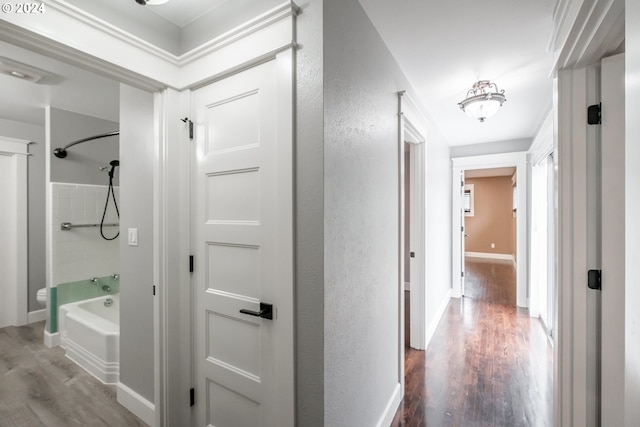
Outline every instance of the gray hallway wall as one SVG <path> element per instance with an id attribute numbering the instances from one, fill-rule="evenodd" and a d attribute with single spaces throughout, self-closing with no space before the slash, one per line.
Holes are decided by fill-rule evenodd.
<path id="1" fill-rule="evenodd" d="M 340 426 L 376 426 L 394 393 L 398 378 L 398 328 L 399 311 L 398 300 L 398 143 L 397 92 L 409 87 L 397 65 L 359 3 L 354 0 L 325 0 L 324 5 L 324 110 L 325 122 L 324 177 L 324 210 L 325 308 L 324 313 L 325 425 Z"/>
<path id="2" fill-rule="evenodd" d="M 153 262 L 154 244 L 153 234 L 154 218 L 154 133 L 154 103 L 152 94 L 123 84 L 120 89 L 121 139 L 120 155 L 121 163 L 120 177 L 122 184 L 120 190 L 121 203 L 120 216 L 120 288 L 120 382 L 149 401 L 154 403 L 154 297 L 152 291 L 154 276 Z M 138 228 L 138 246 L 128 246 L 126 235 L 129 228 Z"/>

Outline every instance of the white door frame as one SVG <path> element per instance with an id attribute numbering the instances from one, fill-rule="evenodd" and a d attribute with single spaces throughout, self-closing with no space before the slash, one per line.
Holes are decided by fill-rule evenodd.
<path id="1" fill-rule="evenodd" d="M 452 158 L 452 274 L 453 282 L 452 297 L 458 298 L 462 297 L 462 290 L 461 281 L 455 279 L 461 277 L 463 269 L 463 257 L 460 240 L 460 232 L 462 225 L 461 215 L 460 180 L 461 173 L 466 170 L 472 170 L 507 167 L 516 167 L 516 180 L 519 194 L 517 210 L 516 239 L 516 269 L 517 293 L 516 302 L 518 307 L 528 307 L 528 224 L 529 220 L 527 206 L 528 202 L 527 157 L 527 152 L 516 152 L 510 153 Z"/>
<path id="2" fill-rule="evenodd" d="M 588 185 L 589 171 L 588 155 L 595 137 L 595 129 L 587 129 L 585 107 L 596 101 L 594 94 L 596 75 L 586 66 L 600 62 L 601 58 L 618 48 L 625 38 L 625 1 L 600 2 L 589 0 L 582 2 L 561 1 L 555 11 L 553 32 L 549 49 L 554 52 L 553 72 L 556 79 L 554 102 L 554 147 L 557 154 L 554 159 L 558 167 L 557 182 L 558 193 L 557 246 L 558 263 L 557 278 L 557 317 L 553 328 L 556 332 L 554 351 L 554 418 L 556 426 L 575 425 L 594 427 L 600 425 L 597 377 L 596 347 L 592 338 L 595 319 L 593 294 L 587 293 L 586 284 L 589 266 L 587 237 L 590 233 Z"/>
<path id="3" fill-rule="evenodd" d="M 426 282 L 426 226 L 425 222 L 426 214 L 426 159 L 427 151 L 425 146 L 426 140 L 425 120 L 420 114 L 418 109 L 407 93 L 403 91 L 399 93 L 400 123 L 399 127 L 400 135 L 398 146 L 400 163 L 399 174 L 399 216 L 400 230 L 399 249 L 400 299 L 401 304 L 400 317 L 401 332 L 400 337 L 401 359 L 404 366 L 404 261 L 406 255 L 404 249 L 404 213 L 405 200 L 404 191 L 404 175 L 405 171 L 404 156 L 404 144 L 409 142 L 410 171 L 410 212 L 411 252 L 416 253 L 412 266 L 415 270 L 416 283 L 411 282 L 410 315 L 410 336 L 409 340 L 411 347 L 420 350 L 424 350 L 428 343 L 426 323 Z M 404 367 L 401 374 L 404 379 Z"/>
<path id="4" fill-rule="evenodd" d="M 6 241 L 11 250 L 9 254 L 3 254 L 3 258 L 10 264 L 9 270 L 2 273 L 9 283 L 4 283 L 3 296 L 3 305 L 6 299 L 9 304 L 7 315 L 4 319 L 7 323 L 1 326 L 18 326 L 27 324 L 28 312 L 28 265 L 27 238 L 28 234 L 27 225 L 27 165 L 28 147 L 30 141 L 0 136 L 0 156 L 10 157 L 13 164 L 14 184 L 8 190 L 12 192 L 13 212 L 6 212 L 16 220 Z M 12 208 L 10 204 L 2 208 L 8 210 Z M 7 185 L 3 181 L 0 185 Z"/>
<path id="5" fill-rule="evenodd" d="M 547 276 L 543 279 L 547 284 L 547 311 L 546 315 L 548 324 L 544 323 L 548 336 L 555 336 L 554 324 L 557 313 L 556 296 L 557 292 L 555 255 L 556 251 L 555 244 L 556 212 L 555 208 L 556 192 L 555 184 L 556 180 L 556 173 L 553 165 L 547 165 L 547 181 L 545 185 L 545 191 L 547 195 L 547 208 L 546 212 L 547 230 L 547 248 L 546 252 Z M 536 137 L 529 149 L 529 160 L 532 180 L 530 187 L 533 193 L 533 176 L 535 167 L 541 162 L 548 162 L 548 157 L 553 155 L 554 146 L 553 125 L 553 115 L 550 111 L 540 128 Z M 531 256 L 529 276 L 530 286 L 530 314 L 537 317 L 539 313 L 539 308 L 537 304 L 537 290 L 533 278 L 536 273 L 533 263 L 534 252 Z M 532 251 L 534 250 L 533 232 L 534 210 L 533 194 L 531 194 L 532 205 L 530 210 L 531 214 L 530 220 L 531 238 L 530 246 Z"/>
<path id="6" fill-rule="evenodd" d="M 604 58 L 601 63 L 601 100 L 607 114 L 602 120 L 601 133 L 601 266 L 602 271 L 601 312 L 602 321 L 601 328 L 601 422 L 602 426 L 615 425 L 624 425 L 624 400 L 616 398 L 616 393 L 625 380 L 624 364 L 625 360 L 625 311 L 620 308 L 625 306 L 625 258 L 621 256 L 625 251 L 625 153 L 625 54 Z"/>

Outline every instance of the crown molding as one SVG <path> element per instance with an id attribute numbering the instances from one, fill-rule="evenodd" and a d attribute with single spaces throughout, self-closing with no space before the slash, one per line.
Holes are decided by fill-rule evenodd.
<path id="1" fill-rule="evenodd" d="M 287 17 L 294 17 L 299 14 L 300 8 L 292 2 L 288 1 L 281 4 L 245 23 L 181 55 L 177 57 L 178 65 L 183 66 L 210 54 L 244 37 L 246 37 Z"/>
<path id="2" fill-rule="evenodd" d="M 94 29 L 102 32 L 131 45 L 139 49 L 175 65 L 179 65 L 179 61 L 177 56 L 142 39 L 122 29 L 63 0 L 46 0 L 47 7 L 57 11 L 67 16 L 85 24 Z M 48 9 L 46 13 L 51 13 Z"/>
<path id="3" fill-rule="evenodd" d="M 560 0 L 556 6 L 554 13 L 554 26 L 548 49 L 554 52 L 554 60 L 552 75 L 561 69 L 575 68 L 589 65 L 618 49 L 624 40 L 624 16 L 625 4 L 624 0 Z"/>

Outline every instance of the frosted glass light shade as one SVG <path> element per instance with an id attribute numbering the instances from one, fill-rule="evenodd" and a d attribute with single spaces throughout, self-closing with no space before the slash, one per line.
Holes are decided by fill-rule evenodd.
<path id="1" fill-rule="evenodd" d="M 164 4 L 170 1 L 171 0 L 147 0 L 147 5 L 159 5 Z"/>
<path id="2" fill-rule="evenodd" d="M 488 100 L 479 100 L 471 103 L 467 105 L 464 109 L 465 113 L 472 118 L 476 119 L 482 122 L 487 118 L 493 116 L 498 110 L 501 104 L 498 100 L 494 99 L 490 99 Z"/>

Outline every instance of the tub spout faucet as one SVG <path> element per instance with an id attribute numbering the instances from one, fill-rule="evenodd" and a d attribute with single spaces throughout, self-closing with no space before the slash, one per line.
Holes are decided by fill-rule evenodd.
<path id="1" fill-rule="evenodd" d="M 98 279 L 94 277 L 93 277 L 89 279 L 90 283 L 94 285 L 97 285 L 98 283 Z"/>
<path id="2" fill-rule="evenodd" d="M 107 285 L 103 285 L 102 288 L 102 290 L 106 292 L 110 292 L 111 290 L 111 288 Z"/>

